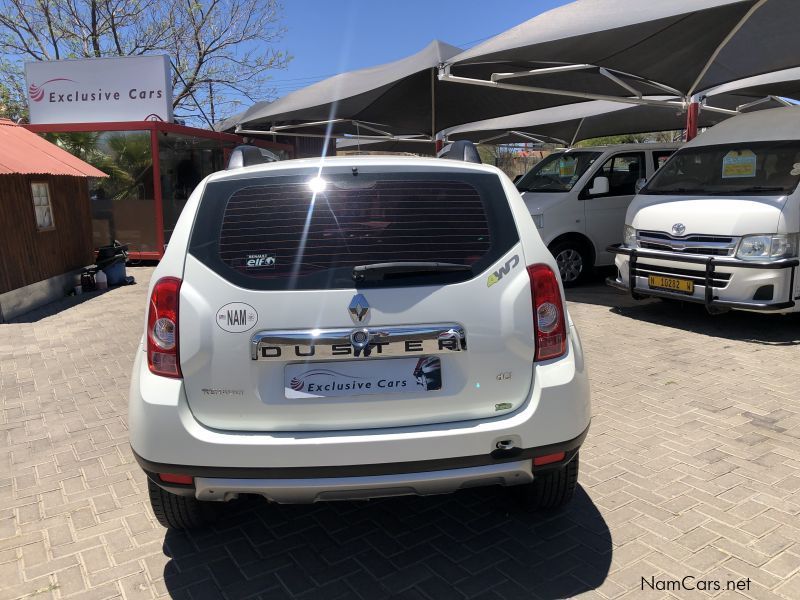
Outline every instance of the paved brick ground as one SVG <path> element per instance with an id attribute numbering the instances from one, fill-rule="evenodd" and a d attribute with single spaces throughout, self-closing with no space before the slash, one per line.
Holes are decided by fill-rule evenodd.
<path id="1" fill-rule="evenodd" d="M 145 288 L 151 269 L 135 269 L 139 285 L 69 300 L 28 316 L 23 322 L 0 327 L 0 598 L 147 598 L 170 595 L 183 598 L 378 598 L 393 594 L 407 598 L 556 598 L 580 595 L 602 598 L 719 597 L 800 598 L 800 319 L 739 314 L 710 318 L 697 308 L 653 302 L 635 305 L 598 284 L 570 293 L 571 311 L 580 328 L 590 364 L 594 397 L 594 423 L 582 455 L 581 487 L 571 508 L 556 516 L 530 516 L 521 511 L 509 495 L 480 489 L 448 497 L 389 499 L 367 503 L 336 503 L 307 507 L 269 506 L 260 500 L 239 501 L 215 529 L 199 534 L 168 534 L 154 521 L 147 502 L 145 481 L 128 452 L 125 414 L 130 361 L 139 338 Z M 698 581 L 751 581 L 745 592 L 663 591 L 666 581 L 690 575 Z M 643 577 L 662 591 L 641 590 Z"/>

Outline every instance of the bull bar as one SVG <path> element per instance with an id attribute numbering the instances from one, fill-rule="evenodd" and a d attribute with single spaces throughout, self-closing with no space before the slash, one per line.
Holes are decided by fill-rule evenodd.
<path id="1" fill-rule="evenodd" d="M 690 255 L 681 253 L 656 251 L 626 247 L 621 244 L 615 244 L 607 247 L 607 252 L 629 256 L 629 265 L 628 286 L 610 277 L 605 282 L 610 286 L 628 293 L 635 299 L 642 296 L 648 296 L 669 298 L 704 304 L 707 308 L 720 307 L 739 309 L 784 310 L 795 306 L 793 293 L 796 269 L 800 264 L 800 258 L 790 258 L 773 261 L 745 261 L 733 259 L 729 257 Z M 785 301 L 771 303 L 725 301 L 715 297 L 712 283 L 716 267 L 727 267 L 777 270 L 790 268 L 789 298 Z M 648 258 L 658 260 L 704 265 L 705 269 L 705 293 L 703 298 L 649 289 L 638 292 L 636 285 L 636 266 L 639 258 Z"/>

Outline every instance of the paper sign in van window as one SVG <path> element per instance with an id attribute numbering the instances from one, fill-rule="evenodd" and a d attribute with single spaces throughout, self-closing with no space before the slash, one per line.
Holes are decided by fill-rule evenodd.
<path id="1" fill-rule="evenodd" d="M 562 158 L 559 162 L 559 177 L 570 177 L 574 176 L 576 170 L 577 164 L 577 160 L 573 158 Z"/>
<path id="2" fill-rule="evenodd" d="M 722 179 L 732 178 L 755 177 L 757 165 L 757 157 L 751 150 L 732 150 L 725 155 L 722 162 Z"/>

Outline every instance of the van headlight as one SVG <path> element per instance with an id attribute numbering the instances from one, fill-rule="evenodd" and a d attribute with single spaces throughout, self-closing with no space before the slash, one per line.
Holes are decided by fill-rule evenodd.
<path id="1" fill-rule="evenodd" d="M 544 223 L 543 224 L 543 219 L 544 215 L 541 213 L 537 214 L 532 214 L 532 217 L 537 229 L 543 229 Z"/>
<path id="2" fill-rule="evenodd" d="M 631 248 L 635 248 L 639 246 L 637 244 L 636 229 L 632 226 L 625 224 L 623 230 L 623 242 L 624 246 Z"/>
<path id="3" fill-rule="evenodd" d="M 743 237 L 737 250 L 736 257 L 742 260 L 777 260 L 797 256 L 798 252 L 798 242 L 800 234 L 794 233 L 792 234 L 752 235 Z"/>

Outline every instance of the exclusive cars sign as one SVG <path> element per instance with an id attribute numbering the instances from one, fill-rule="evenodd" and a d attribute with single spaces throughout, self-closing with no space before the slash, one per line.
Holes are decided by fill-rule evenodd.
<path id="1" fill-rule="evenodd" d="M 36 124 L 141 121 L 145 120 L 172 121 L 172 89 L 169 57 L 165 55 L 29 62 L 25 64 L 30 122 Z"/>

